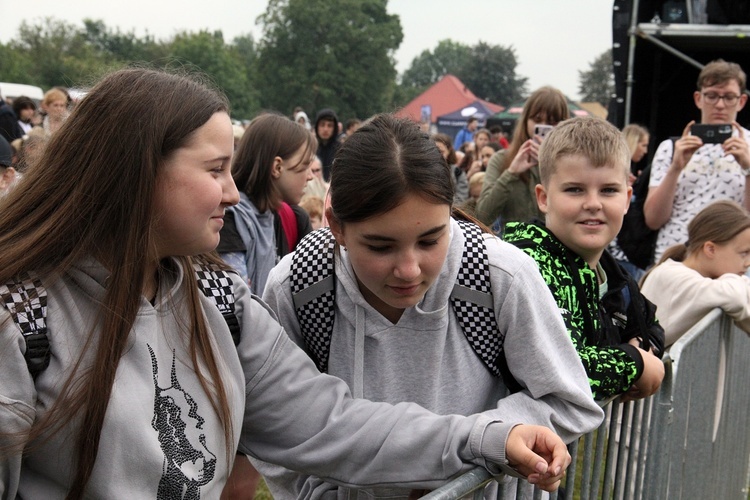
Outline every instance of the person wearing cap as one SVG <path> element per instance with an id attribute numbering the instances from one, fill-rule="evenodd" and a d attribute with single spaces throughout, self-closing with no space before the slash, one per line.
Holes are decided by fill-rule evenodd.
<path id="1" fill-rule="evenodd" d="M 9 143 L 4 137 L 0 136 L 0 193 L 6 192 L 12 185 L 16 179 L 16 171 L 12 166 L 12 156 L 13 156 L 11 147 Z"/>

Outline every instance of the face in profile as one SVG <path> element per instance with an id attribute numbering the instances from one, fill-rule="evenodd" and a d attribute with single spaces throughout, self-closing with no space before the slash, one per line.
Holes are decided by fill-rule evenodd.
<path id="1" fill-rule="evenodd" d="M 307 144 L 303 144 L 294 154 L 287 159 L 282 159 L 277 156 L 278 163 L 274 168 L 273 176 L 281 194 L 283 201 L 290 204 L 298 204 L 304 195 L 304 191 L 308 181 L 314 179 L 311 170 L 311 166 L 314 156 L 308 149 Z"/>
<path id="2" fill-rule="evenodd" d="M 156 212 L 156 243 L 159 258 L 183 255 L 196 255 L 214 250 L 219 242 L 219 232 L 223 226 L 224 209 L 239 202 L 239 195 L 231 175 L 231 160 L 233 152 L 233 134 L 230 117 L 225 113 L 221 112 L 213 115 L 205 124 L 194 131 L 184 146 L 174 151 L 164 163 L 159 172 L 155 191 L 154 208 Z"/>
<path id="3" fill-rule="evenodd" d="M 733 274 L 744 275 L 750 266 L 750 228 L 739 233 L 733 238 L 726 242 L 714 244 L 712 249 L 713 255 L 710 277 L 717 278 L 724 274 Z"/>

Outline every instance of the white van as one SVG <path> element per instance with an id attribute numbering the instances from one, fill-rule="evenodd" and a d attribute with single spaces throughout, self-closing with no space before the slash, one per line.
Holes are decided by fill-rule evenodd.
<path id="1" fill-rule="evenodd" d="M 34 100 L 38 105 L 42 100 L 44 96 L 44 92 L 40 87 L 31 85 L 15 83 L 0 82 L 0 94 L 3 99 L 14 99 L 20 96 L 26 96 Z"/>

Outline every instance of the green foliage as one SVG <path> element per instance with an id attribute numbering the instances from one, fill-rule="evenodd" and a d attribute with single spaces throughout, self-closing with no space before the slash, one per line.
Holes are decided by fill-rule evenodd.
<path id="1" fill-rule="evenodd" d="M 471 47 L 448 39 L 440 41 L 434 51 L 425 50 L 413 60 L 410 66 L 403 74 L 401 80 L 401 87 L 408 88 L 425 89 L 438 81 L 446 74 L 457 76 L 464 73 L 464 67 L 471 54 Z"/>
<path id="2" fill-rule="evenodd" d="M 179 62 L 194 66 L 211 77 L 223 90 L 229 99 L 235 116 L 249 117 L 257 107 L 257 97 L 248 91 L 251 87 L 247 72 L 243 71 L 241 53 L 237 50 L 228 49 L 224 42 L 222 33 L 218 31 L 213 33 L 202 31 L 198 33 L 183 33 L 177 34 L 171 44 L 170 56 Z"/>
<path id="3" fill-rule="evenodd" d="M 585 71 L 579 71 L 579 93 L 583 102 L 598 102 L 607 108 L 611 97 L 614 93 L 614 78 L 612 54 L 611 50 L 607 49 L 591 63 L 589 70 Z"/>
<path id="4" fill-rule="evenodd" d="M 440 41 L 433 51 L 426 50 L 413 60 L 411 65 L 402 76 L 398 96 L 415 96 L 447 74 L 452 74 L 460 79 L 477 97 L 500 104 L 507 104 L 520 100 L 527 91 L 527 78 L 516 76 L 516 57 L 514 48 L 480 42 L 473 47 L 447 39 Z"/>
<path id="5" fill-rule="evenodd" d="M 47 88 L 57 85 L 72 86 L 90 77 L 90 75 L 100 73 L 109 64 L 105 56 L 89 43 L 83 31 L 68 23 L 50 18 L 46 18 L 43 24 L 31 25 L 24 21 L 19 29 L 18 37 L 7 46 L 22 59 L 27 77 L 19 82 L 34 84 Z"/>
<path id="6" fill-rule="evenodd" d="M 260 17 L 263 33 L 259 48 L 257 81 L 263 107 L 275 109 L 289 113 L 297 104 L 312 112 L 330 106 L 343 118 L 353 116 L 366 117 L 388 108 L 392 98 L 396 74 L 393 54 L 400 44 L 403 37 L 399 17 L 386 12 L 387 0 L 270 0 L 265 14 Z"/>
<path id="7" fill-rule="evenodd" d="M 488 101 L 507 105 L 521 99 L 526 92 L 528 78 L 517 76 L 515 72 L 517 64 L 515 50 L 511 47 L 504 47 L 497 45 L 490 45 L 484 42 L 480 42 L 471 48 L 470 56 L 464 65 L 464 71 L 459 78 L 479 97 Z"/>

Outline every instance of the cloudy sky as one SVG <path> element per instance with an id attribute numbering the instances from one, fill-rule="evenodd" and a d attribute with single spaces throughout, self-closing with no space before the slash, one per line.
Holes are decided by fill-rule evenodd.
<path id="1" fill-rule="evenodd" d="M 404 39 L 396 55 L 398 72 L 403 72 L 421 51 L 434 49 L 439 41 L 447 38 L 470 45 L 483 41 L 491 44 L 515 47 L 518 62 L 517 73 L 529 78 L 530 90 L 547 84 L 556 86 L 572 98 L 578 98 L 578 72 L 589 68 L 590 63 L 611 45 L 612 0 L 389 0 L 388 12 L 400 15 Z M 182 31 L 221 30 L 228 41 L 236 36 L 251 33 L 257 40 L 261 33 L 255 21 L 267 6 L 267 0 L 131 0 L 127 1 L 61 0 L 0 0 L 2 19 L 0 42 L 6 43 L 14 37 L 22 21 L 33 23 L 49 16 L 82 26 L 83 18 L 101 19 L 109 27 L 142 36 L 147 33 L 163 39 Z"/>

